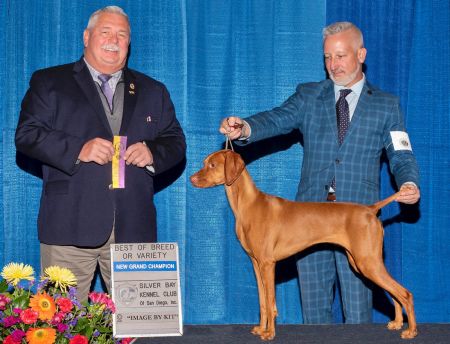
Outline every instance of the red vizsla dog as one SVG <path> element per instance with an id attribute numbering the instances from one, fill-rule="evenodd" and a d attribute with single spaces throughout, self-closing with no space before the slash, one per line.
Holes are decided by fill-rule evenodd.
<path id="1" fill-rule="evenodd" d="M 396 199 L 397 193 L 371 206 L 350 203 L 314 202 L 295 202 L 266 194 L 257 189 L 250 176 L 240 155 L 230 150 L 222 150 L 209 155 L 204 161 L 204 167 L 189 178 L 193 185 L 200 188 L 204 188 L 225 184 L 226 194 L 236 219 L 236 234 L 246 252 L 250 257 L 253 264 L 258 286 L 260 309 L 260 325 L 253 328 L 252 333 L 260 336 L 264 341 L 275 338 L 275 319 L 277 312 L 275 297 L 275 263 L 318 243 L 334 243 L 346 249 L 349 262 L 355 270 L 387 291 L 393 298 L 395 309 L 395 319 L 387 324 L 390 330 L 402 329 L 403 324 L 402 305 L 405 309 L 409 322 L 409 327 L 401 333 L 402 338 L 414 338 L 417 333 L 412 294 L 390 276 L 383 263 L 382 252 L 384 230 L 376 214 L 383 207 Z"/>

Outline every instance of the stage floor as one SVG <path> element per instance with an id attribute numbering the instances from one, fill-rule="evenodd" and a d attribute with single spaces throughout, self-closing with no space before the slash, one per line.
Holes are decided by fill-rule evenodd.
<path id="1" fill-rule="evenodd" d="M 450 324 L 418 324 L 419 335 L 411 340 L 404 340 L 400 338 L 400 332 L 387 330 L 385 324 L 372 324 L 368 325 L 278 325 L 276 337 L 269 343 L 292 344 L 395 344 L 450 344 Z M 254 325 L 185 325 L 183 337 L 165 337 L 143 338 L 136 340 L 134 344 L 222 344 L 260 344 L 264 342 L 249 332 Z"/>

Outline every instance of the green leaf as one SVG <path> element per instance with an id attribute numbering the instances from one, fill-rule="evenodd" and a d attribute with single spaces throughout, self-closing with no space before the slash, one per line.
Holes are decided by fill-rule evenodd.
<path id="1" fill-rule="evenodd" d="M 15 298 L 11 303 L 14 309 L 15 308 L 19 308 L 23 309 L 28 308 L 29 303 L 29 299 L 28 295 L 24 294 L 25 295 L 21 295 Z"/>
<path id="2" fill-rule="evenodd" d="M 3 279 L 0 283 L 0 293 L 3 293 L 7 291 L 8 289 L 8 283 L 4 280 Z"/>
<path id="3" fill-rule="evenodd" d="M 94 330 L 92 327 L 88 327 L 86 330 L 86 334 L 85 332 L 86 337 L 88 337 L 90 339 Z"/>
<path id="4" fill-rule="evenodd" d="M 89 320 L 85 318 L 78 318 L 78 321 L 75 327 L 74 326 L 74 331 L 78 333 L 78 332 L 84 334 L 85 332 L 86 327 L 89 326 Z"/>
<path id="5" fill-rule="evenodd" d="M 106 333 L 104 334 L 111 333 L 112 333 L 112 329 L 110 327 L 106 327 L 100 326 L 96 328 L 98 329 L 97 330 L 101 333 Z"/>

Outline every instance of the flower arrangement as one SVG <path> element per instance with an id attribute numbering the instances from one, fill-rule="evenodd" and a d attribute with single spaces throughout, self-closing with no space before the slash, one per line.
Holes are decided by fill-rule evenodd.
<path id="1" fill-rule="evenodd" d="M 114 339 L 112 333 L 112 315 L 115 311 L 114 303 L 107 294 L 94 292 L 89 294 L 90 302 L 79 303 L 76 296 L 76 278 L 69 269 L 54 266 L 46 268 L 34 294 L 31 289 L 34 285 L 34 271 L 31 266 L 20 263 L 10 263 L 4 267 L 0 275 L 4 278 L 0 283 L 0 341 L 5 344 L 86 344 L 90 343 L 107 344 L 129 344 L 132 339 Z"/>

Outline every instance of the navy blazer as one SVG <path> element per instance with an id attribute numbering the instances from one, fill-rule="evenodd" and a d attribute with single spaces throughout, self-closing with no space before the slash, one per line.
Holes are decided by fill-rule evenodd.
<path id="1" fill-rule="evenodd" d="M 39 241 L 48 244 L 93 247 L 106 243 L 114 224 L 116 243 L 156 241 L 156 213 L 153 201 L 154 190 L 153 177 L 146 169 L 131 165 L 125 167 L 125 189 L 111 189 L 112 177 L 112 163 L 101 165 L 93 162 L 76 164 L 78 156 L 85 142 L 97 137 L 112 141 L 113 135 L 107 120 L 101 100 L 91 75 L 83 59 L 77 62 L 36 71 L 31 78 L 30 86 L 23 100 L 15 139 L 17 150 L 43 163 L 43 186 L 38 221 Z M 139 72 L 124 67 L 124 108 L 120 135 L 127 136 L 127 145 L 145 141 L 153 154 L 155 174 L 166 171 L 184 159 L 186 147 L 184 134 L 176 117 L 173 105 L 168 92 L 163 84 Z"/>
<path id="2" fill-rule="evenodd" d="M 287 133 L 297 128 L 302 132 L 304 141 L 304 154 L 297 200 L 304 201 L 325 201 L 331 180 L 336 177 L 336 196 L 339 201 L 348 201 L 369 204 L 373 203 L 379 199 L 380 181 L 380 160 L 382 152 L 386 150 L 390 168 L 399 187 L 405 182 L 414 182 L 419 188 L 419 174 L 416 160 L 411 150 L 405 149 L 394 149 L 391 132 L 406 131 L 402 114 L 397 97 L 381 91 L 366 82 L 364 86 L 343 143 L 339 146 L 337 129 L 334 88 L 332 80 L 325 80 L 321 82 L 301 84 L 297 86 L 296 92 L 277 108 L 254 115 L 246 119 L 252 129 L 248 143 L 277 135 Z"/>

